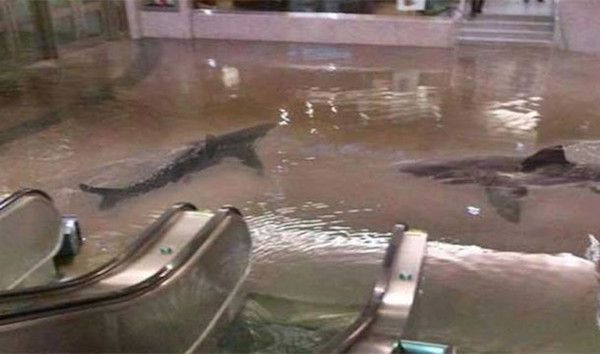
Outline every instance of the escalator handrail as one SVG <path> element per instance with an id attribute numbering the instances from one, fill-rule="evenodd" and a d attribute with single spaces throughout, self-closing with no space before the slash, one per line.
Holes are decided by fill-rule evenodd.
<path id="1" fill-rule="evenodd" d="M 402 224 L 397 226 L 401 228 L 398 232 L 394 232 L 386 250 L 381 271 L 374 287 L 370 298 L 366 306 L 364 306 L 358 318 L 345 330 L 337 335 L 324 346 L 318 350 L 318 354 L 345 353 L 364 335 L 374 322 L 377 316 L 377 312 L 382 303 L 385 294 L 388 288 L 391 275 L 391 269 L 394 258 L 398 251 L 403 236 L 408 227 Z"/>
<path id="2" fill-rule="evenodd" d="M 237 209 L 233 208 L 223 208 L 209 220 L 184 248 L 176 256 L 171 262 L 160 269 L 151 276 L 136 284 L 103 294 L 88 297 L 73 301 L 66 300 L 56 304 L 47 305 L 45 304 L 38 307 L 32 307 L 24 309 L 16 309 L 12 312 L 0 314 L 0 326 L 7 325 L 18 322 L 33 320 L 40 318 L 56 315 L 60 315 L 69 312 L 80 310 L 122 302 L 135 297 L 141 296 L 149 291 L 158 287 L 176 274 L 208 239 L 208 237 L 219 225 L 225 218 L 232 214 L 241 215 Z"/>
<path id="3" fill-rule="evenodd" d="M 0 302 L 5 301 L 9 301 L 17 297 L 34 296 L 56 291 L 70 289 L 100 280 L 117 268 L 129 262 L 133 257 L 138 252 L 153 241 L 160 234 L 159 231 L 172 220 L 174 216 L 184 211 L 193 211 L 197 209 L 192 203 L 179 203 L 172 206 L 166 211 L 156 220 L 131 244 L 121 253 L 101 266 L 89 272 L 75 278 L 63 282 L 0 292 Z"/>
<path id="4" fill-rule="evenodd" d="M 31 196 L 38 196 L 43 198 L 51 202 L 52 202 L 52 198 L 45 192 L 41 190 L 37 189 L 26 188 L 17 191 L 11 194 L 7 197 L 1 200 L 0 201 L 0 212 L 7 208 L 11 205 L 19 200 L 24 197 Z"/>

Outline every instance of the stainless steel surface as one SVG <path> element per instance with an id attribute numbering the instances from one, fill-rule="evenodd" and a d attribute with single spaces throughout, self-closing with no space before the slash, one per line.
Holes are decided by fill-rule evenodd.
<path id="1" fill-rule="evenodd" d="M 362 305 L 370 294 L 391 227 L 400 215 L 413 226 L 425 228 L 430 234 L 419 311 L 412 314 L 410 331 L 417 340 L 434 342 L 442 338 L 469 353 L 600 352 L 600 336 L 596 323 L 594 268 L 581 258 L 588 244 L 588 234 L 598 235 L 597 212 L 598 195 L 585 188 L 566 186 L 530 188 L 528 196 L 520 201 L 521 222 L 515 223 L 502 218 L 481 186 L 449 185 L 400 173 L 398 164 L 418 160 L 460 159 L 476 156 L 525 156 L 543 147 L 572 142 L 596 164 L 600 159 L 597 141 L 600 137 L 600 90 L 590 90 L 600 78 L 600 60 L 592 57 L 542 49 L 461 47 L 457 50 L 251 42 L 146 40 L 110 42 L 53 63 L 44 63 L 16 76 L 22 84 L 22 93 L 3 97 L 0 165 L 2 192 L 24 185 L 45 186 L 61 211 L 78 212 L 87 238 L 82 257 L 75 257 L 72 274 L 90 271 L 121 252 L 150 219 L 176 201 L 189 200 L 214 210 L 225 202 L 240 206 L 254 234 L 255 254 L 249 285 L 257 292 L 303 302 Z M 232 160 L 108 210 L 98 210 L 98 198 L 78 192 L 78 183 L 95 182 L 118 187 L 147 176 L 144 167 L 164 164 L 164 154 L 188 142 L 266 121 L 282 123 L 256 146 L 266 170 L 262 176 Z M 275 335 L 277 345 L 297 344 L 295 334 Z M 240 82 L 230 88 L 229 74 L 237 70 Z M 45 119 L 56 107 L 54 125 L 47 127 Z M 115 78 L 128 83 L 106 91 Z M 87 103 L 91 94 L 93 99 L 102 94 L 111 98 Z M 479 216 L 468 213 L 469 205 L 480 209 Z"/>
<path id="2" fill-rule="evenodd" d="M 417 291 L 421 269 L 426 250 L 427 235 L 423 232 L 413 231 L 403 232 L 403 228 L 395 228 L 392 241 L 398 244 L 389 269 L 387 286 L 381 301 L 377 309 L 376 317 L 370 326 L 362 334 L 348 352 L 353 353 L 391 353 L 397 340 L 402 337 Z"/>
<path id="3" fill-rule="evenodd" d="M 426 251 L 427 234 L 416 231 L 409 231 L 403 234 L 397 229 L 394 234 L 394 238 L 400 238 L 400 244 L 392 263 L 390 275 L 385 293 L 381 304 L 378 309 L 378 315 L 376 320 L 370 330 L 370 333 L 386 336 L 400 336 L 402 335 L 412 307 L 417 290 L 421 268 Z"/>
<path id="4" fill-rule="evenodd" d="M 369 336 L 368 340 L 362 340 L 357 342 L 349 351 L 349 353 L 354 353 L 385 354 L 389 354 L 393 353 L 394 339 L 384 336 Z"/>
<path id="5" fill-rule="evenodd" d="M 379 278 L 373 289 L 373 294 L 369 303 L 365 306 L 361 315 L 348 330 L 332 340 L 321 352 L 325 353 L 391 353 L 397 340 L 403 335 L 404 328 L 408 320 L 418 287 L 420 275 L 427 244 L 427 234 L 419 231 L 405 231 L 406 225 L 396 225 L 383 262 L 383 268 Z"/>
<path id="6" fill-rule="evenodd" d="M 225 210 L 214 216 L 207 213 L 188 211 L 179 214 L 163 231 L 160 238 L 146 249 L 144 255 L 94 284 L 55 296 L 46 294 L 30 300 L 38 307 L 0 318 L 0 347 L 3 351 L 14 352 L 177 352 L 203 347 L 199 339 L 209 338 L 212 331 L 236 310 L 229 307 L 241 303 L 233 298 L 242 295 L 240 285 L 248 270 L 251 243 L 247 227 L 240 215 L 229 210 Z"/>
<path id="7" fill-rule="evenodd" d="M 179 203 L 174 205 L 166 211 L 135 240 L 129 247 L 109 261 L 89 272 L 74 278 L 57 283 L 50 284 L 25 288 L 12 291 L 0 291 L 0 311 L 2 307 L 2 303 L 17 298 L 23 298 L 26 296 L 37 296 L 41 294 L 56 294 L 62 291 L 71 290 L 91 284 L 100 280 L 119 268 L 124 266 L 141 256 L 147 247 L 157 241 L 165 230 L 181 212 L 197 210 L 194 205 L 187 203 Z"/>
<path id="8" fill-rule="evenodd" d="M 59 251 L 58 256 L 63 257 L 69 257 L 73 256 L 77 254 L 83 242 L 83 239 L 81 233 L 81 229 L 78 220 L 75 216 L 71 215 L 67 215 L 62 217 L 61 222 L 60 234 L 62 242 L 61 247 Z"/>
<path id="9" fill-rule="evenodd" d="M 0 255 L 0 268 L 2 272 L 0 279 L 0 289 L 10 289 L 26 285 L 32 285 L 49 282 L 55 275 L 55 270 L 52 262 L 61 245 L 61 239 L 59 235 L 60 221 L 60 215 L 49 197 L 41 192 L 30 190 L 23 190 L 12 195 L 0 202 Z"/>

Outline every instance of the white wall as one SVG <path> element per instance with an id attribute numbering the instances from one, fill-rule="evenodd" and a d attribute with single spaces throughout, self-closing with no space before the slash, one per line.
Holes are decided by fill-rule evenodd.
<path id="1" fill-rule="evenodd" d="M 454 47 L 456 26 L 458 19 L 414 16 L 387 16 L 336 14 L 318 14 L 271 12 L 266 13 L 222 12 L 215 12 L 191 9 L 188 1 L 180 1 L 180 9 L 176 12 L 142 11 L 135 0 L 128 0 L 127 7 L 131 38 L 135 39 L 144 37 L 167 38 L 194 38 L 251 40 L 297 42 L 330 43 L 388 45 L 432 47 Z"/>
<path id="2" fill-rule="evenodd" d="M 192 38 L 192 32 L 191 19 L 192 11 L 190 1 L 184 0 L 179 0 L 179 7 L 177 11 L 144 11 L 141 7 L 138 0 L 126 0 L 126 8 L 129 26 L 130 38 L 135 39 L 146 37 L 173 38 Z"/>
<path id="3" fill-rule="evenodd" d="M 267 13 L 208 13 L 197 11 L 193 13 L 193 34 L 197 38 L 253 40 L 274 41 L 388 45 L 432 47 L 450 47 L 454 46 L 456 22 L 449 18 L 386 16 L 336 14 Z"/>
<path id="4" fill-rule="evenodd" d="M 560 23 L 557 29 L 564 39 L 558 41 L 557 45 L 562 48 L 573 51 L 600 54 L 600 0 L 559 0 L 557 3 L 557 9 Z"/>

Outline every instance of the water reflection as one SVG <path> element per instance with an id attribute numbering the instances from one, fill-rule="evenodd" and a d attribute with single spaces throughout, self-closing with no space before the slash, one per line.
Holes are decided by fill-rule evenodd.
<path id="1" fill-rule="evenodd" d="M 439 117 L 440 108 L 435 104 L 436 98 L 436 88 L 419 87 L 413 92 L 401 92 L 395 91 L 385 88 L 381 88 L 354 90 L 341 92 L 321 91 L 312 88 L 305 92 L 297 92 L 311 103 L 311 110 L 307 111 L 308 116 L 313 118 L 315 110 L 325 109 L 330 111 L 333 115 L 345 115 L 346 119 L 354 117 L 361 118 L 360 122 L 367 122 L 364 124 L 372 124 L 381 119 L 389 120 L 393 123 L 405 123 L 422 119 Z"/>
<path id="2" fill-rule="evenodd" d="M 457 52 L 446 50 L 206 41 L 116 42 L 82 52 L 54 64 L 54 68 L 33 67 L 18 96 L 0 97 L 1 131 L 0 190 L 13 190 L 25 185 L 47 189 L 56 199 L 59 209 L 78 214 L 89 238 L 76 272 L 113 255 L 133 239 L 151 215 L 183 199 L 212 210 L 223 204 L 242 206 L 254 233 L 256 268 L 251 278 L 255 304 L 266 306 L 257 296 L 271 296 L 288 302 L 358 308 L 370 290 L 391 225 L 403 221 L 429 231 L 431 242 L 423 294 L 426 305 L 418 314 L 413 336 L 443 342 L 453 341 L 470 351 L 530 352 L 535 351 L 598 352 L 593 305 L 593 273 L 590 264 L 572 256 L 548 256 L 565 251 L 582 257 L 589 243 L 588 234 L 596 234 L 598 196 L 586 189 L 563 185 L 534 187 L 516 208 L 506 201 L 515 197 L 473 185 L 445 184 L 399 172 L 399 165 L 418 160 L 459 160 L 474 156 L 504 156 L 519 159 L 527 153 L 565 141 L 575 143 L 567 155 L 598 163 L 599 126 L 594 118 L 600 110 L 600 93 L 590 89 L 600 78 L 600 60 L 541 50 L 505 50 L 464 48 Z M 155 151 L 167 151 L 210 134 L 217 135 L 265 121 L 280 125 L 257 145 L 257 154 L 266 168 L 263 176 L 228 158 L 217 165 L 106 210 L 98 211 L 95 200 L 77 190 L 79 183 L 104 171 L 111 182 L 131 182 L 123 166 L 133 167 L 132 175 L 146 171 L 136 163 L 146 157 L 152 162 L 161 162 Z M 263 324 L 278 344 L 285 340 L 282 323 Z M 506 205 L 500 214 L 492 210 L 488 203 Z M 307 339 L 306 332 L 299 331 L 294 338 Z M 117 172 L 105 167 L 118 164 Z M 325 339 L 324 331 L 314 335 Z"/>
<path id="3" fill-rule="evenodd" d="M 539 110 L 541 97 L 531 97 L 529 98 L 512 100 L 505 102 L 494 102 L 490 104 L 489 110 L 490 116 L 488 129 L 501 134 L 509 132 L 516 134 L 522 134 L 531 141 L 535 141 L 535 131 L 541 118 Z"/>
<path id="4" fill-rule="evenodd" d="M 429 242 L 422 286 L 416 308 L 407 329 L 408 338 L 426 341 L 449 341 L 469 352 L 594 352 L 600 343 L 595 321 L 596 282 L 593 263 L 570 254 L 528 254 L 513 252 L 500 252 L 475 246 L 456 245 L 439 242 Z M 311 352 L 353 321 L 373 284 L 384 251 L 386 235 L 369 235 L 344 225 L 334 225 L 330 221 L 302 219 L 298 215 L 309 214 L 313 203 L 297 208 L 287 208 L 248 217 L 256 247 L 253 273 L 249 282 L 255 292 L 243 312 L 224 334 L 221 349 L 225 352 L 270 352 L 274 350 Z M 246 211 L 272 208 L 263 204 L 257 209 L 250 205 Z M 561 291 L 567 285 L 570 292 Z M 565 331 L 573 334 L 565 337 Z M 325 204 L 321 209 L 329 210 Z"/>
<path id="5" fill-rule="evenodd" d="M 240 85 L 241 80 L 240 76 L 239 71 L 238 69 L 234 67 L 225 66 L 221 68 L 222 76 L 222 81 L 225 87 L 229 88 L 230 89 L 234 88 Z"/>

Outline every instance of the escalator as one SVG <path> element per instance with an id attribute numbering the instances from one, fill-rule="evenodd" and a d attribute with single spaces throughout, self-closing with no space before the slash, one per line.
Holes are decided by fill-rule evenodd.
<path id="1" fill-rule="evenodd" d="M 426 254 L 427 240 L 427 234 L 419 231 L 407 231 L 406 225 L 396 225 L 382 263 L 382 269 L 373 289 L 371 297 L 354 323 L 317 351 L 322 354 L 360 353 L 379 354 L 403 353 L 410 354 L 456 354 L 455 348 L 448 345 L 415 341 L 404 339 L 406 325 L 409 320 L 420 282 L 422 265 Z"/>
<path id="2" fill-rule="evenodd" d="M 30 189 L 24 189 L 0 199 L 0 268 L 2 272 L 0 279 L 0 290 L 6 290 L 43 284 L 57 280 L 58 275 L 53 261 L 59 257 L 66 257 L 75 255 L 78 251 L 81 241 L 79 225 L 75 217 L 71 216 L 62 216 L 54 206 L 51 198 L 42 191 Z"/>
<path id="3" fill-rule="evenodd" d="M 239 212 L 233 208 L 223 208 L 216 213 L 200 212 L 192 205 L 183 203 L 171 207 L 147 229 L 121 254 L 90 273 L 65 281 L 0 292 L 0 352 L 205 352 L 213 350 L 216 330 L 233 318 L 244 298 L 242 284 L 248 271 L 251 243 L 248 229 Z M 0 233 L 5 231 L 0 222 Z"/>
<path id="4" fill-rule="evenodd" d="M 0 292 L 0 352 L 216 352 L 221 329 L 235 318 L 245 299 L 244 281 L 249 271 L 251 246 L 249 231 L 239 211 L 231 206 L 214 213 L 198 211 L 191 203 L 179 203 L 167 210 L 119 255 L 93 271 L 74 278 L 40 285 L 13 287 Z M 372 296 L 354 323 L 319 350 L 320 353 L 374 353 L 445 354 L 456 353 L 451 346 L 407 340 L 404 333 L 413 307 L 421 276 L 421 270 L 426 251 L 427 234 L 416 231 L 406 231 L 406 226 L 398 225 L 395 229 L 383 261 L 381 274 L 374 286 Z M 0 202 L 0 236 L 8 234 L 1 242 L 26 239 L 34 234 L 45 247 L 30 242 L 26 245 L 41 256 L 12 256 L 12 263 L 19 263 L 22 257 L 29 266 L 46 263 L 67 247 L 65 225 L 46 193 L 25 189 Z M 22 279 L 44 268 L 38 265 L 35 270 L 19 274 Z M 53 242 L 41 242 L 42 235 Z"/>

